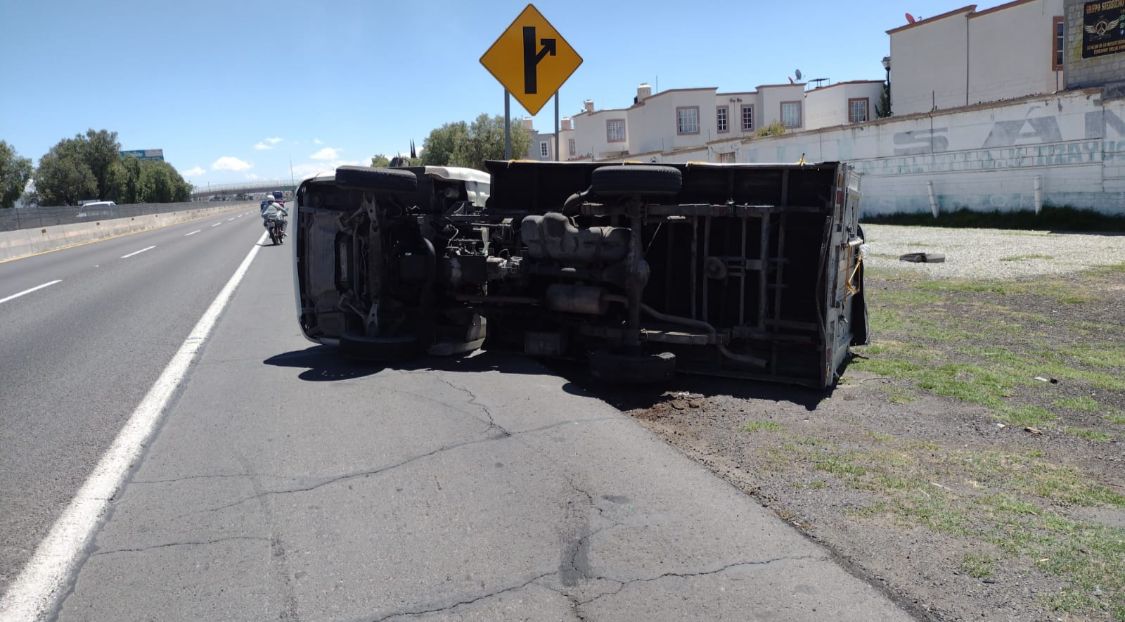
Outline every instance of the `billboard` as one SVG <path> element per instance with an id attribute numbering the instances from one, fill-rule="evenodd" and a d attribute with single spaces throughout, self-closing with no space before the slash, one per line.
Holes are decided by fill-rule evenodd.
<path id="1" fill-rule="evenodd" d="M 119 152 L 121 157 L 134 157 L 141 160 L 164 161 L 163 149 L 144 149 L 142 150 L 124 150 Z"/>
<path id="2" fill-rule="evenodd" d="M 1102 0 L 1084 3 L 1083 22 L 1082 57 L 1087 58 L 1116 53 L 1125 52 L 1125 0 Z"/>

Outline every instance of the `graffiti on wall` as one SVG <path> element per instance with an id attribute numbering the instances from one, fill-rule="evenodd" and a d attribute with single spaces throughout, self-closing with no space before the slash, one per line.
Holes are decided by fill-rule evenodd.
<path id="1" fill-rule="evenodd" d="M 984 140 L 975 148 L 950 150 L 949 127 L 898 132 L 893 135 L 894 157 L 866 160 L 860 167 L 863 172 L 882 174 L 916 174 L 941 172 L 982 171 L 1029 167 L 1054 166 L 1125 160 L 1125 121 L 1111 110 L 1087 111 L 1084 116 L 1084 136 L 1080 139 L 1064 140 L 1057 116 L 1043 116 L 994 122 Z M 942 153 L 942 158 L 930 157 Z M 1120 140 L 1109 138 L 1115 134 Z"/>

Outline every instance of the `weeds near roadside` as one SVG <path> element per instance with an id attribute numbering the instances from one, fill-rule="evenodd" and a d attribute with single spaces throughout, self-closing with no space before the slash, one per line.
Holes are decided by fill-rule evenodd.
<path id="1" fill-rule="evenodd" d="M 960 566 L 962 571 L 974 578 L 981 579 L 992 577 L 993 573 L 995 560 L 991 557 L 987 555 L 970 553 L 963 556 Z"/>
<path id="2" fill-rule="evenodd" d="M 1079 309 L 1106 309 L 1105 289 L 1121 287 L 1125 263 L 1071 276 L 1019 281 L 926 280 L 899 273 L 868 277 L 886 287 L 868 294 L 873 342 L 849 368 L 893 379 L 882 390 L 890 404 L 904 404 L 926 394 L 979 406 L 1001 424 L 1034 431 L 1050 430 L 1092 443 L 1108 443 L 1121 438 L 1125 415 L 1112 406 L 1125 400 L 1125 323 L 1074 318 Z M 1067 582 L 1061 591 L 1047 598 L 1049 607 L 1072 613 L 1100 612 L 1125 621 L 1125 528 L 1083 520 L 1076 508 L 1107 508 L 1115 513 L 1125 510 L 1125 496 L 1077 469 L 1053 462 L 1040 450 L 1023 451 L 920 450 L 912 440 L 879 438 L 877 442 L 855 450 L 826 443 L 787 442 L 785 460 L 803 459 L 814 472 L 824 473 L 850 488 L 874 494 L 875 501 L 853 513 L 857 518 L 889 517 L 906 526 L 919 526 L 992 548 L 996 553 L 973 552 L 960 559 L 961 572 L 983 580 L 1002 572 L 1008 559 L 1018 559 Z M 1013 262 L 1047 257 L 1029 255 L 1004 258 Z"/>
<path id="3" fill-rule="evenodd" d="M 776 432 L 782 429 L 781 425 L 772 421 L 755 420 L 747 422 L 743 427 L 743 431 L 752 433 L 761 431 L 770 432 Z"/>
<path id="4" fill-rule="evenodd" d="M 960 570 L 977 579 L 991 578 L 1006 559 L 1018 558 L 1067 581 L 1065 589 L 1049 597 L 1050 606 L 1066 611 L 1107 611 L 1120 618 L 1125 603 L 1115 604 L 1113 597 L 1125 595 L 1125 529 L 1082 522 L 1067 515 L 1070 508 L 1125 508 L 1125 495 L 1092 481 L 1077 469 L 1052 463 L 1038 449 L 1022 454 L 1000 451 L 936 450 L 927 443 L 902 439 L 871 431 L 870 436 L 878 435 L 878 446 L 851 450 L 827 441 L 794 436 L 775 452 L 775 459 L 807 464 L 814 472 L 825 473 L 850 488 L 875 494 L 877 501 L 849 512 L 859 520 L 887 516 L 907 527 L 915 526 L 993 546 L 1000 555 L 968 554 L 961 561 Z"/>

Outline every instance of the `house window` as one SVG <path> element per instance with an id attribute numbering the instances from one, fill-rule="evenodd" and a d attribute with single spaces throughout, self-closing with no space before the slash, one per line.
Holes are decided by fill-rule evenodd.
<path id="1" fill-rule="evenodd" d="M 741 129 L 745 132 L 754 130 L 753 113 L 753 106 L 748 104 L 741 106 Z"/>
<path id="2" fill-rule="evenodd" d="M 700 130 L 699 125 L 699 106 L 691 106 L 689 107 L 676 107 L 677 134 L 698 134 Z"/>
<path id="3" fill-rule="evenodd" d="M 1063 69 L 1065 42 L 1065 22 L 1064 18 L 1060 16 L 1053 17 L 1052 32 L 1053 37 L 1052 54 L 1052 69 L 1056 71 Z"/>
<path id="4" fill-rule="evenodd" d="M 719 163 L 735 163 L 735 152 L 723 152 L 718 154 L 718 159 Z"/>
<path id="5" fill-rule="evenodd" d="M 787 102 L 781 102 L 781 123 L 786 128 L 801 128 L 801 102 L 797 101 L 789 101 Z"/>
<path id="6" fill-rule="evenodd" d="M 849 98 L 848 103 L 848 119 L 849 123 L 862 123 L 869 120 L 869 98 Z"/>
<path id="7" fill-rule="evenodd" d="M 606 121 L 607 138 L 607 142 L 613 143 L 618 142 L 625 142 L 626 138 L 625 119 L 610 119 Z"/>
<path id="8" fill-rule="evenodd" d="M 576 146 L 575 139 L 571 138 L 572 139 L 568 139 L 568 155 L 573 158 L 576 154 Z"/>
<path id="9" fill-rule="evenodd" d="M 548 142 L 544 141 L 539 142 L 540 150 L 540 156 L 545 158 L 549 156 L 549 147 Z"/>
<path id="10" fill-rule="evenodd" d="M 729 131 L 729 106 L 723 106 L 716 107 L 716 128 L 718 133 L 725 133 Z"/>

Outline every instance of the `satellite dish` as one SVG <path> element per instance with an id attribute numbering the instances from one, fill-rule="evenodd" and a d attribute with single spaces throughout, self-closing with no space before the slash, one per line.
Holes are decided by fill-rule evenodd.
<path id="1" fill-rule="evenodd" d="M 905 17 L 908 23 L 911 24 L 916 23 L 916 19 L 911 13 L 907 12 L 906 14 L 905 12 Z"/>
<path id="2" fill-rule="evenodd" d="M 795 76 L 797 80 L 801 80 L 802 78 L 802 73 L 799 69 L 795 69 Z"/>

